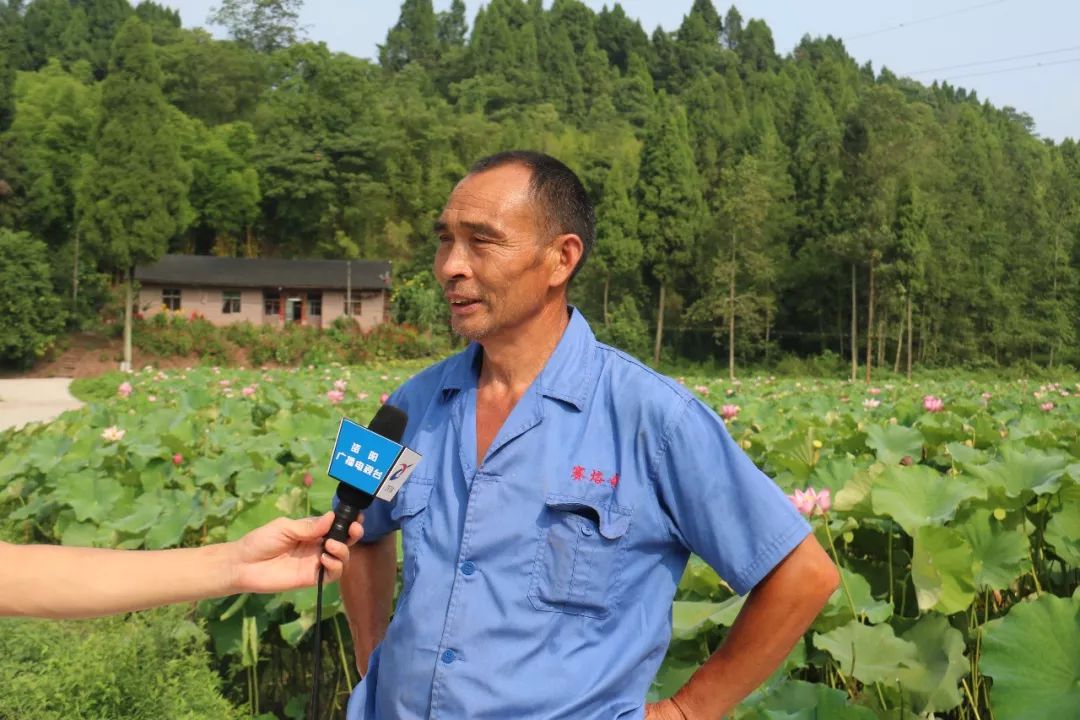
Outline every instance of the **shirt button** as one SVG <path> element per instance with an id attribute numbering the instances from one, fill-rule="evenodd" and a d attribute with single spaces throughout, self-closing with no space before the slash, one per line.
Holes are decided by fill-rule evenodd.
<path id="1" fill-rule="evenodd" d="M 451 650 L 446 650 L 442 655 L 442 661 L 447 664 L 451 663 L 456 659 L 456 654 Z"/>
<path id="2" fill-rule="evenodd" d="M 465 561 L 461 566 L 461 571 L 464 575 L 469 576 L 475 572 L 476 568 L 474 561 Z"/>
<path id="3" fill-rule="evenodd" d="M 593 536 L 593 529 L 591 525 L 587 522 L 583 522 L 581 525 L 581 531 L 583 535 L 588 536 Z"/>

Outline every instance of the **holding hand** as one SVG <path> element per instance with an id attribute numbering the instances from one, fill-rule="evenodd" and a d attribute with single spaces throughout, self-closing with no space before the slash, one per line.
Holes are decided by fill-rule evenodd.
<path id="1" fill-rule="evenodd" d="M 325 583 L 339 579 L 349 559 L 350 553 L 348 545 L 334 540 L 327 540 L 323 548 L 323 536 L 330 530 L 334 516 L 333 512 L 328 512 L 320 517 L 296 520 L 279 518 L 251 531 L 230 545 L 234 592 L 277 592 L 316 585 L 320 564 L 326 568 Z M 363 531 L 359 522 L 353 522 L 349 529 L 349 546 L 362 538 Z"/>

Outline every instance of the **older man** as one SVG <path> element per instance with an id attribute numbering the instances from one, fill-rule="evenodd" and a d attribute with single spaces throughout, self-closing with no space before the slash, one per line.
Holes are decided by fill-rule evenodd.
<path id="1" fill-rule="evenodd" d="M 543 154 L 517 151 L 482 159 L 454 189 L 434 228 L 439 242 L 434 269 L 447 301 L 454 331 L 473 342 L 463 352 L 416 375 L 390 398 L 410 415 L 404 441 L 425 458 L 392 505 L 375 505 L 365 514 L 363 543 L 357 546 L 341 586 L 361 668 L 368 669 L 349 704 L 349 720 L 424 718 L 669 718 L 721 718 L 780 664 L 839 582 L 836 569 L 785 496 L 735 445 L 717 416 L 682 387 L 619 351 L 597 342 L 581 313 L 567 305 L 567 286 L 595 240 L 593 210 L 578 178 L 564 164 Z M 646 707 L 645 696 L 670 640 L 672 598 L 691 551 L 704 559 L 738 592 L 750 595 L 723 645 L 673 698 Z M 395 577 L 394 530 L 403 531 L 403 585 L 392 622 L 387 625 Z"/>

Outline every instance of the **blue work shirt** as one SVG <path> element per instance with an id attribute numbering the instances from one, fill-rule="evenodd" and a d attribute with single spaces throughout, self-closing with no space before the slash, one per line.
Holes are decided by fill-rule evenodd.
<path id="1" fill-rule="evenodd" d="M 476 458 L 476 396 L 482 349 L 477 344 L 411 378 L 388 401 L 408 412 L 404 442 L 424 457 L 392 503 L 377 502 L 365 511 L 363 542 L 373 541 L 400 527 L 403 533 L 403 586 L 385 638 L 373 653 L 368 672 L 349 699 L 348 720 L 566 718 L 577 720 L 643 717 L 645 697 L 670 641 L 672 599 L 691 551 L 701 556 L 738 594 L 746 593 L 810 533 L 809 526 L 778 487 L 735 445 L 720 418 L 683 387 L 623 353 L 598 342 L 581 314 L 573 308 L 568 326 L 545 367 L 513 409 L 482 459 Z"/>

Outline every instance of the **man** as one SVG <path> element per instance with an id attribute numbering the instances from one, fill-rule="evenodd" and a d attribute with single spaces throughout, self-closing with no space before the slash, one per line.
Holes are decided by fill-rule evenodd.
<path id="1" fill-rule="evenodd" d="M 348 547 L 340 541 L 323 539 L 333 523 L 334 514 L 330 511 L 321 517 L 296 520 L 279 518 L 249 532 L 237 541 L 197 547 L 155 551 L 134 551 L 42 545 L 16 545 L 0 542 L 0 616 L 25 616 L 57 619 L 91 617 L 247 592 L 278 592 L 316 584 L 320 563 L 326 570 L 325 582 L 337 579 L 350 558 Z M 362 536 L 362 527 L 357 522 L 349 527 L 350 544 Z"/>
<path id="2" fill-rule="evenodd" d="M 567 306 L 567 285 L 593 246 L 593 211 L 578 178 L 555 158 L 515 151 L 481 160 L 454 189 L 434 228 L 439 242 L 434 269 L 448 302 L 454 331 L 473 341 L 464 352 L 419 373 L 389 399 L 410 416 L 403 442 L 425 456 L 394 502 L 367 511 L 364 543 L 356 547 L 341 586 L 361 668 L 368 671 L 349 702 L 349 720 L 416 718 L 664 718 L 693 720 L 722 717 L 779 665 L 838 585 L 838 572 L 786 497 L 735 445 L 718 417 L 678 384 L 596 340 L 579 312 Z M 671 602 L 690 552 L 700 554 L 738 593 L 751 593 L 725 643 L 673 698 L 644 708 L 644 698 L 669 643 Z M 392 622 L 386 627 L 396 571 L 393 529 L 403 530 L 403 585 Z"/>

